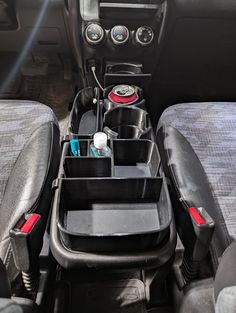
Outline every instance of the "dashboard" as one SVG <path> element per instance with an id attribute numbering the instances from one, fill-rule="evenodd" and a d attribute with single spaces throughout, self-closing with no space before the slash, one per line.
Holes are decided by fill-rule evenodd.
<path id="1" fill-rule="evenodd" d="M 89 84 L 91 84 L 93 79 L 90 74 L 90 68 L 91 64 L 96 66 L 98 73 L 103 78 L 107 73 L 107 69 L 111 64 L 116 64 L 127 63 L 137 65 L 142 69 L 140 75 L 147 75 L 151 76 L 155 67 L 155 61 L 157 58 L 158 43 L 162 25 L 165 9 L 166 1 L 159 0 L 79 0 L 79 6 L 73 11 L 77 11 L 76 23 L 80 23 L 75 26 L 82 31 L 76 36 L 80 39 L 75 38 L 74 45 L 78 47 L 78 56 L 80 59 L 80 66 Z M 114 74 L 124 74 L 125 70 Z M 109 80 L 108 82 L 104 81 L 105 85 L 112 82 Z M 123 79 L 120 75 L 118 79 Z"/>

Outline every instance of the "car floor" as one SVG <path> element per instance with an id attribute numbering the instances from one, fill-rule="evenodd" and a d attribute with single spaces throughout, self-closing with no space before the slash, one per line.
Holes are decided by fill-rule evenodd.
<path id="1" fill-rule="evenodd" d="M 19 69 L 14 69 L 15 64 L 17 64 L 17 59 L 15 54 L 11 53 L 3 54 L 1 52 L 0 65 L 1 70 L 0 77 L 0 99 L 14 99 L 31 100 L 40 102 L 51 107 L 57 117 L 62 137 L 66 133 L 69 115 L 69 111 L 68 109 L 75 95 L 76 85 L 73 72 L 69 70 L 65 71 L 65 63 L 57 56 L 44 56 L 44 58 L 39 56 L 29 60 Z"/>
<path id="2" fill-rule="evenodd" d="M 56 275 L 56 280 L 53 284 L 53 292 L 50 305 L 47 313 L 58 313 L 62 312 L 67 313 L 74 313 L 78 312 L 85 313 L 103 313 L 105 312 L 120 313 L 174 313 L 172 306 L 167 303 L 157 307 L 148 309 L 146 305 L 145 286 L 141 278 L 141 272 L 136 272 L 120 273 L 98 272 L 91 270 L 75 271 L 67 272 L 58 267 Z"/>
<path id="3" fill-rule="evenodd" d="M 31 78 L 33 77 L 24 77 L 22 87 L 22 99 L 26 99 L 35 100 L 47 105 L 51 107 L 55 114 L 58 120 L 61 134 L 62 137 L 66 133 L 69 115 L 69 105 L 73 100 L 75 91 L 75 87 L 73 83 L 63 78 L 63 73 L 58 74 L 53 74 L 41 77 Z"/>

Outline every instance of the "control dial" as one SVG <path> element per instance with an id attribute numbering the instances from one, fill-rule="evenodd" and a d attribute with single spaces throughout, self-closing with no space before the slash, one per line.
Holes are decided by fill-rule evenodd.
<path id="1" fill-rule="evenodd" d="M 154 36 L 154 33 L 151 27 L 147 26 L 141 26 L 141 27 L 137 29 L 135 36 L 136 42 L 143 46 L 149 45 L 153 40 Z"/>
<path id="2" fill-rule="evenodd" d="M 122 45 L 126 43 L 128 41 L 129 37 L 129 31 L 127 27 L 122 25 L 116 25 L 118 26 L 114 26 L 111 30 L 111 38 L 114 44 L 117 45 Z"/>
<path id="3" fill-rule="evenodd" d="M 85 36 L 86 40 L 89 44 L 96 45 L 100 43 L 101 43 L 104 38 L 105 34 L 104 30 L 99 24 L 93 23 L 87 26 L 85 30 Z"/>

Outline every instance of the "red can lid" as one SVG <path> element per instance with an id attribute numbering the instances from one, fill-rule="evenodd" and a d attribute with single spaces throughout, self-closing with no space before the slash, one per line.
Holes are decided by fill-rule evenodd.
<path id="1" fill-rule="evenodd" d="M 138 100 L 138 95 L 134 88 L 132 86 L 126 85 L 116 85 L 108 95 L 108 98 L 111 102 L 116 103 L 128 105 L 132 104 Z"/>

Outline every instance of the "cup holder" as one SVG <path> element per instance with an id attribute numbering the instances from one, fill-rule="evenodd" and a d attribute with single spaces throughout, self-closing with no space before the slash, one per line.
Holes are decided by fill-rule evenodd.
<path id="1" fill-rule="evenodd" d="M 132 125 L 119 125 L 121 126 L 112 127 L 111 130 L 117 133 L 118 133 L 118 138 L 126 139 L 128 138 L 132 138 L 139 139 L 142 134 L 142 133 L 141 129 L 136 126 Z"/>
<path id="2" fill-rule="evenodd" d="M 108 111 L 104 115 L 104 127 L 109 129 L 113 132 L 118 134 L 118 138 L 122 139 L 126 139 L 130 138 L 135 139 L 143 138 L 143 136 L 148 139 L 148 135 L 151 131 L 151 127 L 149 124 L 148 113 L 141 109 L 134 107 L 118 107 Z"/>

